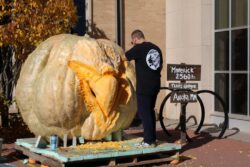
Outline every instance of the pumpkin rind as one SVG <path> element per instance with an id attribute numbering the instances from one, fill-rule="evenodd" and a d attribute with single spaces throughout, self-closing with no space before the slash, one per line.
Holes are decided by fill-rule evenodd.
<path id="1" fill-rule="evenodd" d="M 16 99 L 18 107 L 24 120 L 32 132 L 38 135 L 47 136 L 55 134 L 62 138 L 63 134 L 67 134 L 70 139 L 73 136 L 82 136 L 86 139 L 97 140 L 102 138 L 111 133 L 127 127 L 133 119 L 136 111 L 136 101 L 134 88 L 135 82 L 135 75 L 133 67 L 127 62 L 122 61 L 124 54 L 122 49 L 110 41 L 106 40 L 96 40 L 91 38 L 65 34 L 61 34 L 50 38 L 39 45 L 28 57 L 22 68 L 16 89 Z"/>

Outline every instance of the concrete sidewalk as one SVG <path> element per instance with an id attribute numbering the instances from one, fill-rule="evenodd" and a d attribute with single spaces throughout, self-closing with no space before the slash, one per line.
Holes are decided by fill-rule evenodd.
<path id="1" fill-rule="evenodd" d="M 232 139 L 245 142 L 250 142 L 250 133 L 242 132 L 237 128 L 232 128 L 234 129 L 228 129 L 226 130 L 224 135 L 223 136 L 224 139 Z M 208 124 L 204 123 L 204 124 L 200 131 L 201 132 L 209 133 L 212 137 L 218 137 L 220 132 L 220 129 L 217 125 L 213 124 Z M 168 127 L 166 127 L 173 130 L 178 125 L 178 121 L 180 120 L 175 120 L 165 119 L 164 122 Z M 187 129 L 194 131 L 195 131 L 198 125 L 194 123 L 196 122 L 191 120 L 185 125 L 187 125 Z M 157 129 L 161 129 L 161 126 L 159 121 L 157 121 Z"/>

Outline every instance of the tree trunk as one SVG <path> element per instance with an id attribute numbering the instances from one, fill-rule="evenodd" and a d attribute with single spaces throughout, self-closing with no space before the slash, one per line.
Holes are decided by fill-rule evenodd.
<path id="1" fill-rule="evenodd" d="M 8 108 L 5 104 L 4 106 L 4 100 L 2 99 L 0 99 L 0 105 L 1 119 L 2 127 L 8 127 L 9 125 L 8 112 Z"/>
<path id="2" fill-rule="evenodd" d="M 15 85 L 20 72 L 22 62 L 19 60 L 15 60 L 15 57 L 11 47 L 9 46 L 5 47 L 0 48 L 0 94 L 2 94 L 2 98 L 0 100 L 0 105 L 2 125 L 4 127 L 8 127 L 9 123 L 8 114 L 8 107 L 9 107 L 6 103 L 7 101 L 12 102 L 13 100 L 13 96 L 12 98 L 13 93 L 13 89 Z"/>

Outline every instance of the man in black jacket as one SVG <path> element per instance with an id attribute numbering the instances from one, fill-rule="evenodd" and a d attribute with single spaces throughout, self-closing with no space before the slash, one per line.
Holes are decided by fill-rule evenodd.
<path id="1" fill-rule="evenodd" d="M 136 76 L 136 81 L 137 107 L 139 116 L 142 121 L 143 126 L 144 130 L 144 141 L 140 145 L 144 147 L 155 145 L 156 137 L 156 128 L 155 113 L 154 109 L 157 96 L 160 89 L 160 82 L 161 74 L 160 74 L 162 67 L 162 53 L 159 47 L 152 43 L 146 41 L 143 32 L 140 30 L 136 30 L 131 33 L 132 42 L 131 42 L 134 46 L 125 53 L 127 60 L 135 60 Z"/>

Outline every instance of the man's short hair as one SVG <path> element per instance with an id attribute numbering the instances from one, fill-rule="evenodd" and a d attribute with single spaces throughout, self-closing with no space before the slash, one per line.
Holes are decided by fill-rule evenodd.
<path id="1" fill-rule="evenodd" d="M 145 39 L 143 32 L 141 30 L 137 29 L 138 30 L 134 30 L 131 34 L 131 37 L 133 38 L 137 37 L 135 38 L 141 39 L 141 38 Z"/>

